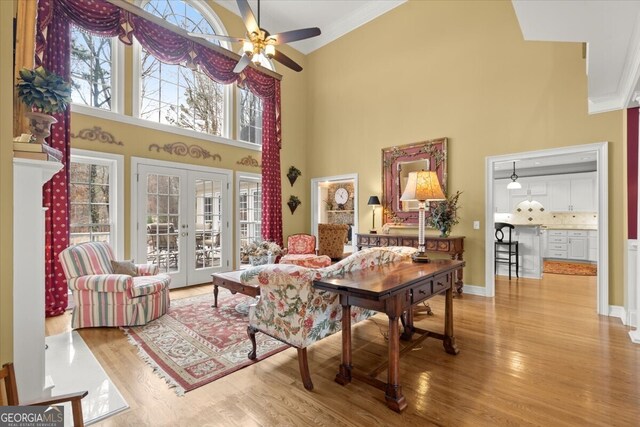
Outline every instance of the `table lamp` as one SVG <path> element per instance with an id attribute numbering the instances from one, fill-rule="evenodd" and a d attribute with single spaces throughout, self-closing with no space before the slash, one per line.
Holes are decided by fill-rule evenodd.
<path id="1" fill-rule="evenodd" d="M 427 201 L 434 201 L 446 199 L 435 171 L 424 171 L 410 172 L 408 176 L 408 181 L 400 200 L 403 201 L 418 201 L 419 205 L 418 218 L 419 218 L 418 241 L 418 251 L 412 257 L 414 262 L 430 262 L 425 250 L 424 221 L 425 206 Z"/>
<path id="2" fill-rule="evenodd" d="M 368 205 L 372 206 L 373 214 L 372 228 L 370 231 L 371 234 L 376 234 L 377 232 L 375 228 L 375 212 L 376 206 L 377 206 L 381 205 L 380 201 L 378 197 L 379 196 L 370 196 L 369 200 L 368 201 Z"/>

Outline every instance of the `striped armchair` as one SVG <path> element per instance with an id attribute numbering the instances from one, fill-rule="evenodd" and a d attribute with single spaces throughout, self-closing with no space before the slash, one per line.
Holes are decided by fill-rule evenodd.
<path id="1" fill-rule="evenodd" d="M 136 265 L 137 277 L 124 274 L 114 274 L 111 262 L 114 258 L 111 248 L 106 242 L 91 242 L 69 247 L 59 254 L 59 258 L 75 302 L 72 314 L 72 328 L 132 326 L 145 324 L 165 314 L 170 304 L 169 292 L 170 276 L 163 274 L 157 274 L 157 265 Z"/>

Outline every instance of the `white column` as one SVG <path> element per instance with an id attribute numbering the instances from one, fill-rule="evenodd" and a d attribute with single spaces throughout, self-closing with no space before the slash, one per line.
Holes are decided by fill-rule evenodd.
<path id="1" fill-rule="evenodd" d="M 42 186 L 54 176 L 63 167 L 62 163 L 27 159 L 14 159 L 14 223 L 13 227 L 14 239 L 13 326 L 14 352 L 13 356 L 19 393 L 21 402 L 26 402 L 40 398 L 46 394 L 45 387 L 45 236 L 44 209 L 42 203 Z"/>

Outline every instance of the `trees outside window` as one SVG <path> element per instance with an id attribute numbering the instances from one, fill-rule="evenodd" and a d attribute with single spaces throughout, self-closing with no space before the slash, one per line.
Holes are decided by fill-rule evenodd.
<path id="1" fill-rule="evenodd" d="M 72 26 L 71 33 L 71 69 L 72 91 L 72 102 L 78 104 L 85 105 L 96 108 L 108 110 L 112 109 L 112 42 L 112 38 L 95 36 L 82 31 Z"/>
<path id="2" fill-rule="evenodd" d="M 208 78 L 205 74 L 198 71 L 191 65 L 183 64 L 177 65 L 163 63 L 145 50 L 141 48 L 140 91 L 140 118 L 218 136 L 224 136 L 226 101 L 224 86 Z M 203 9 L 195 8 L 196 4 L 188 1 L 152 0 L 143 5 L 145 10 L 187 31 L 205 34 L 216 34 L 212 22 L 204 16 Z"/>

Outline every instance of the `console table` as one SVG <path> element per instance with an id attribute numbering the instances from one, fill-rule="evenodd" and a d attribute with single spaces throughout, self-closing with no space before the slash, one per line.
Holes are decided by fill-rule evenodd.
<path id="1" fill-rule="evenodd" d="M 399 358 L 401 354 L 408 352 L 429 336 L 442 340 L 445 351 L 454 355 L 458 353 L 453 332 L 453 283 L 455 274 L 463 268 L 465 261 L 439 259 L 429 263 L 419 263 L 405 262 L 382 265 L 375 268 L 354 271 L 314 281 L 315 288 L 339 294 L 342 307 L 342 354 L 340 367 L 335 381 L 342 385 L 348 385 L 353 377 L 385 391 L 385 397 L 388 407 L 398 412 L 404 410 L 407 405 L 400 382 Z M 351 305 L 386 313 L 389 320 L 387 383 L 380 381 L 376 377 L 386 366 L 379 367 L 369 374 L 360 374 L 352 369 L 351 342 Z M 440 334 L 414 327 L 413 320 L 413 306 L 441 293 L 446 293 L 444 324 L 444 333 Z M 413 333 L 421 333 L 420 337 L 401 350 L 399 340 L 411 340 Z M 400 336 L 398 324 L 402 317 L 405 332 Z"/>
<path id="2" fill-rule="evenodd" d="M 418 235 L 412 235 L 374 234 L 364 234 L 357 233 L 357 246 L 358 250 L 371 247 L 400 246 L 418 247 Z M 451 236 L 447 237 L 429 236 L 425 236 L 425 251 L 430 252 L 445 253 L 450 255 L 452 260 L 463 260 L 464 246 L 464 242 L 465 236 Z M 463 270 L 459 269 L 455 284 L 457 293 L 462 295 L 463 285 Z"/>

